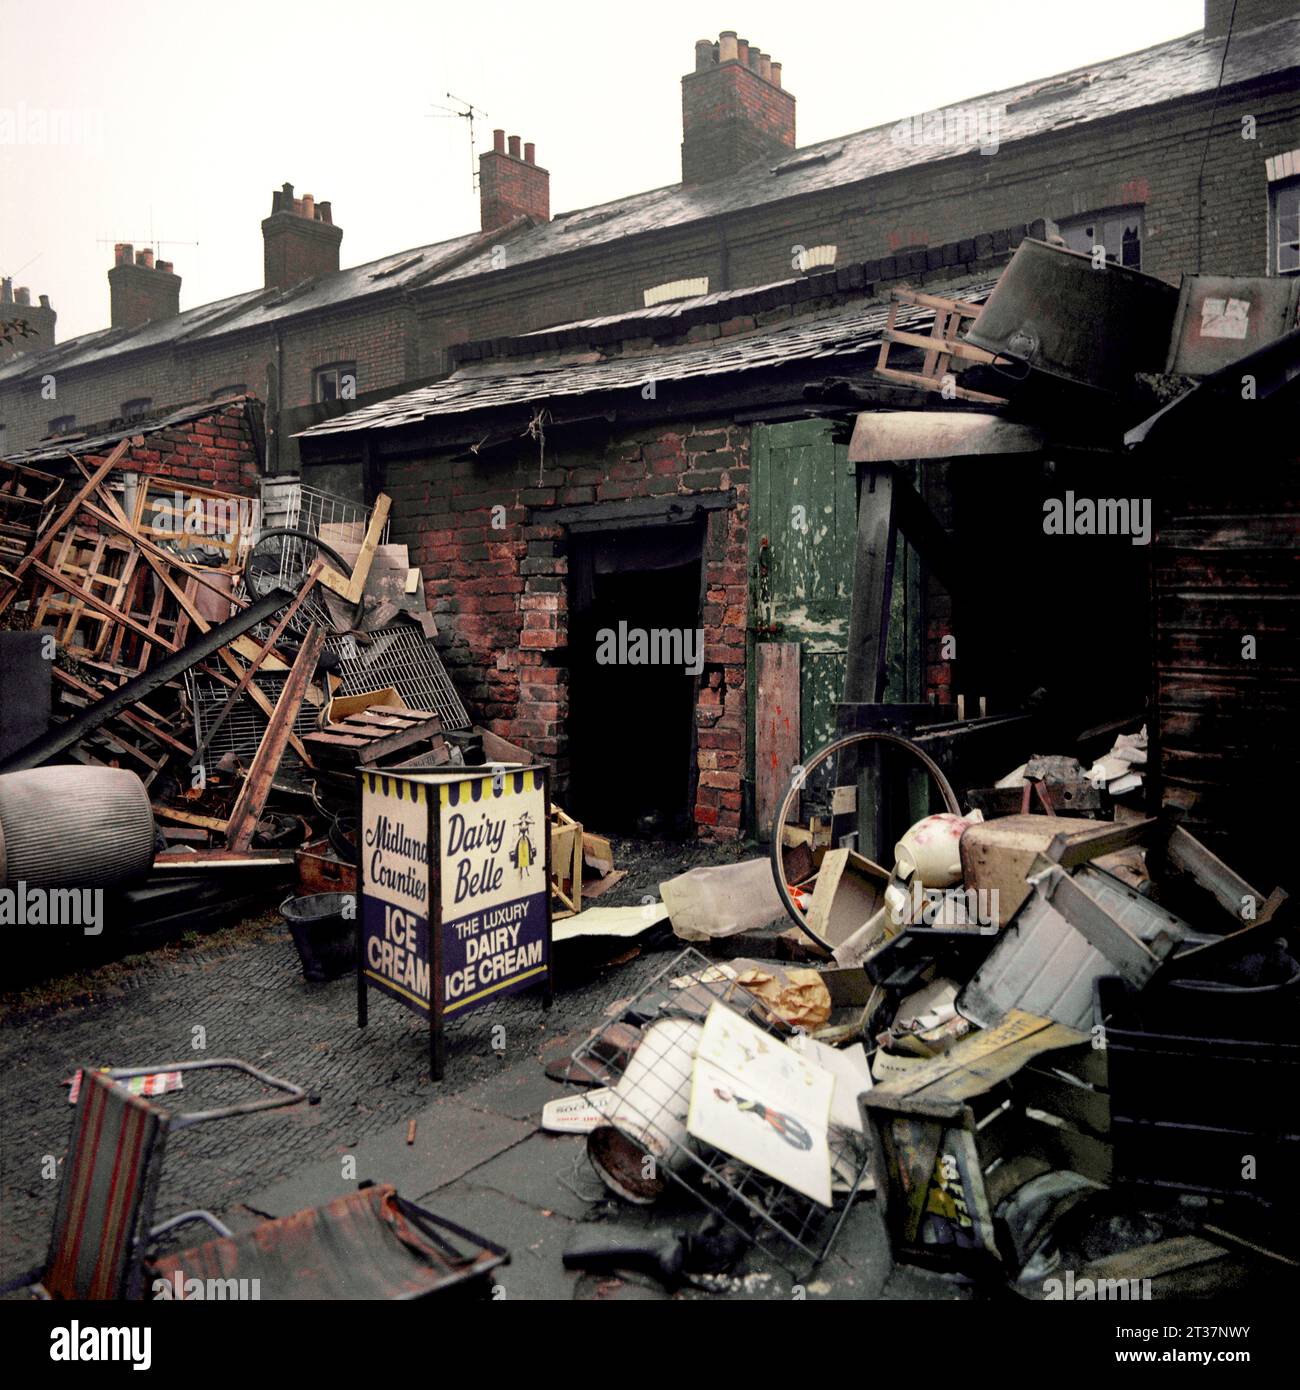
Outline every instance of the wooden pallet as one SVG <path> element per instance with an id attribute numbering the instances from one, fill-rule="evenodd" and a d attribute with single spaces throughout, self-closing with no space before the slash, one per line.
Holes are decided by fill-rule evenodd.
<path id="1" fill-rule="evenodd" d="M 303 739 L 313 759 L 327 765 L 350 768 L 380 764 L 404 752 L 413 752 L 417 745 L 428 742 L 437 743 L 442 740 L 442 725 L 438 714 L 388 705 L 376 705 L 353 714 L 323 730 L 306 735 Z"/>
<path id="2" fill-rule="evenodd" d="M 61 477 L 12 461 L 0 461 L 0 573 L 9 573 L 9 567 L 20 561 L 33 545 L 63 485 Z"/>

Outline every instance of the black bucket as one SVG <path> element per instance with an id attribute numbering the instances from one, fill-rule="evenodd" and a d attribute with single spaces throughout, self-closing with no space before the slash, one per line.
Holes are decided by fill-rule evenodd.
<path id="1" fill-rule="evenodd" d="M 356 969 L 357 945 L 356 895 L 341 893 L 323 893 L 290 898 L 281 903 L 280 913 L 288 924 L 301 961 L 304 979 L 310 982 L 326 981 L 339 978 Z"/>

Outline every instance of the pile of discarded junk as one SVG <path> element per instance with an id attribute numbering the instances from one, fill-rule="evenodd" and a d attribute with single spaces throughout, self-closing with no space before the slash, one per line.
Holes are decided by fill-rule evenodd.
<path id="1" fill-rule="evenodd" d="M 856 1200 L 875 1193 L 897 1262 L 919 1264 L 1030 1299 L 1189 1296 L 1224 1292 L 1295 1270 L 1300 1241 L 1290 1189 L 1300 1146 L 1300 963 L 1283 891 L 1260 893 L 1180 826 L 1123 809 L 1146 758 L 1140 731 L 1085 770 L 1071 758 L 1033 758 L 1002 780 L 1009 815 L 954 809 L 920 818 L 898 842 L 890 869 L 833 843 L 829 820 L 785 825 L 797 783 L 782 807 L 768 860 L 699 868 L 661 885 L 675 933 L 693 944 L 633 998 L 620 1004 L 559 1072 L 584 1091 L 547 1107 L 545 1128 L 587 1134 L 587 1158 L 610 1197 L 651 1212 L 649 1231 L 586 1228 L 566 1259 L 576 1268 L 643 1268 L 669 1283 L 714 1275 L 755 1244 L 798 1275 L 827 1256 Z M 673 1193 L 707 1210 L 665 1241 Z M 934 776 L 946 801 L 953 793 L 936 766 Z"/>
<path id="2" fill-rule="evenodd" d="M 72 472 L 53 473 L 11 458 L 0 464 L 0 630 L 6 685 L 0 746 L 0 820 L 5 828 L 4 881 L 34 891 L 74 883 L 110 893 L 109 919 L 128 923 L 136 941 L 167 933 L 203 911 L 230 919 L 265 903 L 268 892 L 296 882 L 297 894 L 283 905 L 310 980 L 337 976 L 355 961 L 354 924 L 345 912 L 356 889 L 357 769 L 416 770 L 533 761 L 529 754 L 472 723 L 435 647 L 436 625 L 406 546 L 387 542 L 390 499 L 381 494 L 369 509 L 292 480 L 267 479 L 259 500 L 129 469 L 128 450 L 145 442 L 139 436 L 122 440 L 99 459 L 68 455 Z M 608 840 L 589 834 L 557 807 L 552 811 L 556 917 L 572 914 L 619 880 Z"/>

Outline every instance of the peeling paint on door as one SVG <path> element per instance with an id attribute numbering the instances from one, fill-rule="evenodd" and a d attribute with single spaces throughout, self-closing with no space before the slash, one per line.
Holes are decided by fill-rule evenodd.
<path id="1" fill-rule="evenodd" d="M 835 736 L 837 706 L 842 697 L 856 529 L 856 489 L 845 446 L 834 443 L 830 421 L 809 420 L 753 427 L 751 501 L 749 528 L 750 592 L 750 649 L 762 642 L 795 642 L 801 649 L 801 748 L 805 759 Z M 755 720 L 763 714 L 751 705 L 748 734 L 752 770 Z M 750 702 L 757 702 L 751 658 Z"/>

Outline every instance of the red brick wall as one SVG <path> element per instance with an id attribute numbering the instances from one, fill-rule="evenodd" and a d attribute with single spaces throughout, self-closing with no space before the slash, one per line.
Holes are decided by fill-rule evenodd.
<path id="1" fill-rule="evenodd" d="M 795 99 L 791 94 L 736 60 L 685 76 L 682 81 L 683 126 L 682 163 L 683 183 L 701 183 L 733 173 L 759 158 L 782 156 L 795 148 Z"/>
<path id="2" fill-rule="evenodd" d="M 283 402 L 307 403 L 313 367 L 342 358 L 358 362 L 359 393 L 444 371 L 448 346 L 642 307 L 644 288 L 670 280 L 708 274 L 711 289 L 768 283 L 791 276 L 794 246 L 836 242 L 840 265 L 887 256 L 918 242 L 933 246 L 1044 216 L 1058 220 L 1119 203 L 1144 202 L 1143 269 L 1176 282 L 1179 272 L 1196 269 L 1198 244 L 1206 273 L 1265 274 L 1268 256 L 1266 159 L 1300 146 L 1300 98 L 1277 82 L 1246 93 L 1230 92 L 1217 109 L 1204 177 L 1204 217 L 1198 220 L 1197 185 L 1211 98 L 1069 129 L 983 155 L 940 161 L 817 193 L 531 263 L 512 260 L 512 241 L 503 242 L 500 269 L 327 315 L 283 323 Z M 71 413 L 80 421 L 109 419 L 127 399 L 149 394 L 160 406 L 200 399 L 217 388 L 241 380 L 260 393 L 276 353 L 274 334 L 263 331 L 107 360 L 97 366 L 57 372 L 57 399 L 42 398 L 40 381 L 0 386 L 0 413 L 11 449 L 29 447 L 43 435 L 51 418 Z M 1252 117 L 1254 139 L 1241 138 L 1246 116 Z"/>
<path id="3" fill-rule="evenodd" d="M 505 151 L 493 150 L 480 156 L 480 185 L 481 229 L 487 231 L 502 227 L 523 213 L 543 221 L 549 220 L 549 174 L 547 170 Z"/>
<path id="4" fill-rule="evenodd" d="M 424 575 L 428 602 L 437 616 L 444 661 L 473 719 L 556 764 L 558 796 L 567 788 L 568 644 L 567 530 L 545 519 L 550 507 L 627 499 L 733 492 L 737 505 L 710 514 L 704 556 L 707 595 L 703 616 L 705 660 L 698 711 L 698 785 L 694 814 L 702 836 L 732 839 L 740 835 L 745 705 L 746 530 L 748 517 L 749 429 L 721 421 L 619 435 L 604 445 L 548 446 L 540 477 L 538 455 L 528 448 L 513 462 L 459 462 L 425 458 L 388 466 L 385 488 L 393 498 L 392 540 L 409 546 Z"/>
<path id="5" fill-rule="evenodd" d="M 142 444 L 130 447 L 118 466 L 120 472 L 135 471 L 150 475 L 159 474 L 179 482 L 251 496 L 257 495 L 260 476 L 258 455 L 247 401 L 234 401 L 205 416 L 144 435 Z M 108 451 L 85 456 L 91 463 L 101 460 Z"/>

